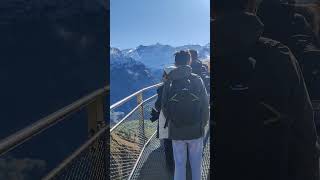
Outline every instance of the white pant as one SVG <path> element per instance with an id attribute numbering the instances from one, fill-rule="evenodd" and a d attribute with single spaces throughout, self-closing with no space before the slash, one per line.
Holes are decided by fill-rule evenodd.
<path id="1" fill-rule="evenodd" d="M 201 138 L 190 140 L 172 140 L 173 151 L 175 163 L 175 165 L 174 180 L 186 180 L 186 169 L 187 155 L 187 151 L 188 149 L 189 158 L 192 174 L 192 180 L 201 180 L 201 165 L 202 161 L 203 145 L 203 139 L 201 136 Z"/>

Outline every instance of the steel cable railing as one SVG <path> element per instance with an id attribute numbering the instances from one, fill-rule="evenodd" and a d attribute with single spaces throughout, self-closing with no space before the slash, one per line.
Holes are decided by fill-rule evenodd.
<path id="1" fill-rule="evenodd" d="M 0 152 L 4 153 L 14 148 L 18 145 L 38 134 L 54 124 L 59 122 L 66 116 L 71 115 L 85 106 L 88 110 L 88 117 L 90 138 L 81 146 L 42 179 L 71 179 L 98 179 L 96 180 L 113 179 L 118 180 L 128 179 L 133 173 L 141 159 L 147 158 L 143 151 L 149 152 L 151 147 L 160 147 L 159 140 L 155 138 L 155 133 L 157 129 L 157 122 L 152 122 L 149 120 L 151 111 L 157 98 L 157 94 L 145 99 L 144 95 L 162 85 L 161 83 L 143 89 L 131 95 L 115 104 L 110 107 L 110 112 L 114 111 L 127 102 L 136 98 L 137 102 L 137 106 L 131 109 L 132 110 L 116 124 L 110 130 L 108 126 L 101 124 L 103 117 L 102 105 L 107 89 L 99 90 L 89 95 L 49 116 L 29 127 L 0 142 Z"/>
<path id="2" fill-rule="evenodd" d="M 120 107 L 123 104 L 136 97 L 138 105 L 134 108 L 124 117 L 115 125 L 114 125 L 110 131 L 110 179 L 120 180 L 127 179 L 130 175 L 145 145 L 152 136 L 156 131 L 157 127 L 157 122 L 153 122 L 149 121 L 151 111 L 153 107 L 157 97 L 157 95 L 154 95 L 144 100 L 143 99 L 143 94 L 147 92 L 160 86 L 162 84 L 158 84 L 153 86 L 148 87 L 141 90 L 111 106 L 110 111 L 113 111 Z"/>
<path id="3" fill-rule="evenodd" d="M 50 172 L 44 179 L 71 179 L 69 180 L 78 179 L 92 179 L 96 180 L 115 179 L 125 179 L 129 176 L 145 142 L 150 138 L 152 134 L 156 129 L 156 123 L 149 123 L 144 121 L 144 119 L 148 119 L 152 108 L 156 99 L 157 95 L 155 95 L 144 100 L 142 98 L 144 92 L 162 85 L 160 84 L 148 87 L 141 90 L 111 106 L 109 111 L 112 111 L 121 106 L 133 98 L 137 98 L 137 106 L 131 110 L 131 111 L 109 130 L 109 128 L 105 127 L 101 129 L 83 145 L 57 167 Z"/>
<path id="4" fill-rule="evenodd" d="M 98 103 L 102 108 L 103 100 L 108 90 L 107 86 L 94 92 L 63 108 L 36 122 L 17 132 L 0 141 L 0 155 L 4 154 L 20 145 L 49 128 L 54 125 L 66 119 L 66 117 L 70 116 L 84 108 L 89 106 L 92 104 L 96 105 Z M 93 120 L 96 124 L 98 119 L 94 118 L 89 120 Z"/>
<path id="5" fill-rule="evenodd" d="M 126 102 L 135 97 L 137 98 L 138 105 L 115 125 L 113 127 L 110 132 L 110 179 L 149 179 L 156 178 L 153 180 L 160 179 L 169 179 L 172 177 L 159 169 L 166 169 L 166 166 L 164 154 L 164 149 L 160 142 L 156 137 L 157 122 L 153 122 L 149 121 L 151 109 L 154 105 L 157 95 L 152 96 L 144 101 L 142 99 L 142 93 L 157 87 L 162 84 L 160 84 L 148 87 L 124 99 L 113 105 L 110 111 L 114 111 L 117 107 L 121 107 Z M 204 148 L 202 168 L 202 178 L 207 179 L 209 175 L 210 157 L 209 129 L 207 125 L 206 132 L 206 138 L 204 138 Z"/>
<path id="6" fill-rule="evenodd" d="M 108 149 L 109 145 L 107 144 L 108 132 L 108 128 L 104 127 L 77 150 L 57 167 L 50 172 L 47 176 L 42 179 L 46 180 L 53 179 L 59 180 L 61 179 L 65 180 L 82 179 L 87 179 L 104 180 L 108 179 L 108 175 L 109 171 L 108 166 Z"/>
<path id="7" fill-rule="evenodd" d="M 0 141 L 0 154 L 1 158 L 18 147 L 23 148 L 23 144 L 34 137 L 42 135 L 42 132 L 45 131 L 56 124 L 66 120 L 66 117 L 71 116 L 85 108 L 87 109 L 88 115 L 88 131 L 89 139 L 79 148 L 54 169 L 45 177 L 42 179 L 107 179 L 108 169 L 108 162 L 107 155 L 109 146 L 107 143 L 109 133 L 105 121 L 105 106 L 106 96 L 109 91 L 109 87 L 103 87 L 63 108 L 40 120 L 15 133 Z"/>
<path id="8" fill-rule="evenodd" d="M 150 180 L 148 179 L 156 180 L 169 179 L 173 179 L 173 175 L 172 172 L 169 172 L 168 169 L 165 156 L 165 150 L 163 145 L 159 139 L 153 136 L 150 141 L 144 149 L 130 177 L 130 180 Z M 206 131 L 204 139 L 204 147 L 202 163 L 202 180 L 209 179 L 210 161 L 210 139 L 209 126 L 210 125 L 206 126 Z M 188 177 L 190 180 L 190 173 L 188 173 Z"/>

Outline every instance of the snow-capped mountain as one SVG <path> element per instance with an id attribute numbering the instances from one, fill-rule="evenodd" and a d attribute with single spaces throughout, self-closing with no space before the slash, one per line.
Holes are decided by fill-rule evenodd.
<path id="1" fill-rule="evenodd" d="M 111 86 L 110 98 L 111 104 L 114 103 L 146 86 L 155 84 L 155 83 L 159 82 L 159 79 L 155 77 L 147 67 L 143 63 L 136 60 L 128 56 L 125 56 L 119 49 L 115 48 L 110 48 L 110 88 Z"/>
<path id="2" fill-rule="evenodd" d="M 132 49 L 128 49 L 122 50 L 123 55 L 126 56 L 130 57 L 138 61 L 142 62 L 148 67 L 152 69 L 161 69 L 165 66 L 174 62 L 174 53 L 177 51 L 181 50 L 194 49 L 198 51 L 200 60 L 201 59 L 208 59 L 210 56 L 210 44 L 204 45 L 206 46 L 196 45 L 187 45 L 176 47 L 175 47 L 168 45 L 164 45 L 157 43 L 157 44 L 146 46 L 141 45 L 136 48 Z"/>
<path id="3" fill-rule="evenodd" d="M 162 70 L 164 66 L 168 66 L 174 62 L 174 53 L 179 50 L 194 49 L 198 51 L 200 59 L 208 59 L 210 55 L 210 43 L 204 46 L 196 45 L 188 45 L 176 47 L 173 47 L 169 45 L 164 45 L 157 43 L 158 44 L 147 46 L 141 45 L 133 49 L 129 49 L 121 50 L 117 48 L 110 48 L 110 100 L 111 104 L 116 102 L 143 88 L 160 82 L 162 74 Z M 115 112 L 111 112 L 111 122 L 116 122 L 125 114 L 122 112 L 126 112 L 136 106 L 136 102 L 125 104 L 121 109 L 117 109 Z M 156 92 L 154 91 L 145 96 L 152 95 Z"/>

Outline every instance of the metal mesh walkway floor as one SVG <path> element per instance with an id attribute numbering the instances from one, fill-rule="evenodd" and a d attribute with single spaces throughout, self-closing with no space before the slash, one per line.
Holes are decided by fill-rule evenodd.
<path id="1" fill-rule="evenodd" d="M 150 142 L 143 152 L 141 156 L 141 158 L 137 165 L 136 169 L 132 175 L 132 179 L 139 180 L 173 180 L 173 174 L 169 172 L 166 166 L 164 150 L 163 146 L 161 146 L 160 140 L 154 137 L 150 140 Z M 210 156 L 210 141 L 208 138 L 207 141 L 206 145 L 204 149 L 202 167 L 202 179 L 204 180 L 209 179 Z M 190 175 L 190 170 L 187 170 L 187 172 L 188 180 L 191 180 Z"/>

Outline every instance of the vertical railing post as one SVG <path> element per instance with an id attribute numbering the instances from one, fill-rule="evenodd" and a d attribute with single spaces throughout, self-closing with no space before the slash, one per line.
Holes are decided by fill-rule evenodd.
<path id="1" fill-rule="evenodd" d="M 99 95 L 101 96 L 96 97 L 96 99 L 87 106 L 88 120 L 88 136 L 89 138 L 93 136 L 104 126 L 105 126 L 104 117 L 104 109 L 106 98 L 104 95 Z M 105 141 L 107 139 L 102 139 L 98 138 L 93 144 L 91 150 L 90 148 L 91 153 L 90 154 L 93 158 L 90 163 L 94 163 L 94 160 L 99 152 L 100 151 L 102 151 L 102 153 L 106 153 L 105 148 L 106 148 L 104 140 Z M 106 159 L 104 154 L 102 155 L 103 159 L 100 160 L 102 160 L 103 166 L 101 170 L 104 171 L 104 174 L 108 173 L 107 172 L 106 164 L 107 159 Z M 93 171 L 94 180 L 95 179 L 97 179 L 99 175 L 99 171 L 97 168 L 99 167 L 93 167 L 92 171 Z M 101 137 L 104 138 L 108 138 L 106 137 Z"/>
<path id="2" fill-rule="evenodd" d="M 144 110 L 143 103 L 139 108 L 139 113 L 141 116 L 141 118 L 139 120 L 139 127 L 140 131 L 139 129 L 140 144 L 140 148 L 142 148 L 144 146 L 145 142 L 145 135 L 144 118 Z M 143 101 L 143 96 L 142 92 L 137 95 L 137 103 L 138 105 L 142 103 Z"/>
<path id="3" fill-rule="evenodd" d="M 96 100 L 89 104 L 87 108 L 88 114 L 88 136 L 91 137 L 103 126 L 105 125 L 104 118 L 104 100 L 105 102 L 104 96 L 100 96 L 96 98 Z"/>

